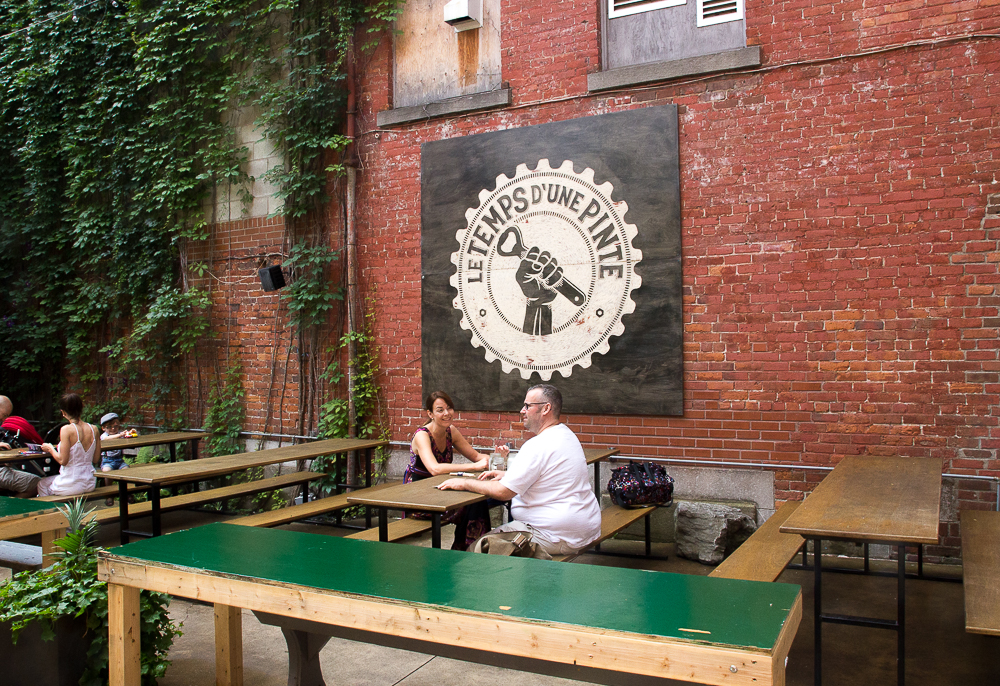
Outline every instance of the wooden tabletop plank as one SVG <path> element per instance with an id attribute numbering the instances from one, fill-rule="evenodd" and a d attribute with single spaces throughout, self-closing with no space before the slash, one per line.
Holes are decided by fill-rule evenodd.
<path id="1" fill-rule="evenodd" d="M 436 489 L 437 485 L 451 478 L 476 478 L 474 477 L 456 477 L 452 474 L 446 474 L 408 483 L 402 483 L 373 491 L 361 491 L 348 495 L 347 500 L 352 504 L 403 510 L 410 509 L 425 512 L 448 512 L 473 503 L 486 500 L 486 496 L 466 491 L 442 490 Z"/>
<path id="2" fill-rule="evenodd" d="M 0 464 L 25 462 L 27 461 L 47 458 L 51 459 L 47 453 L 42 453 L 26 454 L 22 453 L 22 449 L 14 449 L 12 450 L 0 451 Z"/>
<path id="3" fill-rule="evenodd" d="M 176 431 L 142 435 L 130 438 L 110 439 L 102 440 L 102 450 L 109 449 L 118 449 L 142 447 L 188 441 L 212 436 L 210 432 L 196 431 Z"/>
<path id="4" fill-rule="evenodd" d="M 963 581 L 965 593 L 966 631 L 973 633 L 1000 635 L 1000 512 L 963 510 L 960 514 L 962 543 Z"/>
<path id="5" fill-rule="evenodd" d="M 161 445 L 198 439 L 210 436 L 209 432 L 183 431 L 145 434 L 134 438 L 106 439 L 101 444 L 102 450 L 122 449 Z M 6 451 L 0 451 L 0 464 L 7 463 L 14 463 L 51 457 L 46 453 L 24 454 L 20 448 Z"/>
<path id="6" fill-rule="evenodd" d="M 611 457 L 620 453 L 620 449 L 612 447 L 606 448 L 589 448 L 584 450 L 587 464 L 589 465 L 606 460 Z"/>
<path id="7" fill-rule="evenodd" d="M 518 617 L 530 622 L 548 622 L 718 645 L 730 645 L 769 651 L 775 646 L 783 627 L 800 598 L 800 587 L 788 584 L 772 584 L 600 566 L 556 564 L 550 561 L 483 555 L 414 546 L 389 545 L 297 532 L 216 523 L 137 542 L 101 553 L 103 570 L 117 569 L 116 560 L 207 570 L 213 573 L 321 589 L 343 594 L 381 598 L 396 602 L 438 606 L 502 617 Z M 598 602 L 580 602 L 587 589 L 601 596 Z M 246 550 L 260 550 L 268 554 L 247 555 Z"/>
<path id="8" fill-rule="evenodd" d="M 852 456 L 844 458 L 824 479 L 780 528 L 780 532 L 827 539 L 934 544 L 938 542 L 942 465 L 938 459 L 871 456 Z"/>
<path id="9" fill-rule="evenodd" d="M 380 447 L 389 445 L 387 440 L 339 439 L 329 439 L 266 450 L 171 463 L 154 463 L 133 466 L 128 469 L 100 473 L 100 478 L 139 484 L 160 484 L 171 481 L 181 482 L 187 479 L 206 479 L 247 469 L 279 463 L 315 458 L 321 456 Z"/>

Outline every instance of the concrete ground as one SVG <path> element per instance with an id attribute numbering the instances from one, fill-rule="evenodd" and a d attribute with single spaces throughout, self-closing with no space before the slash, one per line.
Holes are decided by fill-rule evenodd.
<path id="1" fill-rule="evenodd" d="M 923 686 L 971 686 L 1000 683 L 1000 638 L 965 633 L 962 583 L 926 580 L 907 580 L 907 683 Z M 444 684 L 554 686 L 579 682 L 332 638 L 320 655 L 328 685 L 415 686 Z M 823 683 L 829 686 L 848 686 L 895 683 L 896 638 L 894 632 L 880 629 L 824 624 Z M 176 640 L 169 657 L 173 661 L 160 686 L 212 686 L 214 682 L 214 637 L 212 607 L 177 599 L 171 606 L 171 615 L 183 624 L 184 635 Z M 896 578 L 830 573 L 824 576 L 824 611 L 894 618 Z M 279 628 L 261 624 L 250 612 L 244 612 L 244 683 L 248 686 L 284 686 L 287 682 L 287 651 Z M 813 684 L 813 653 L 812 572 L 788 569 L 778 581 L 802 586 L 804 616 L 789 656 L 787 683 L 792 686 Z M 671 545 L 654 546 L 654 554 L 670 556 L 666 561 L 587 554 L 573 563 L 631 567 L 688 574 L 707 574 L 713 568 L 674 557 Z M 0 544 L 0 565 L 18 567 L 32 563 L 33 548 L 16 544 Z M 172 530 L 226 518 L 220 515 L 180 512 L 165 515 L 165 529 Z M 344 529 L 308 524 L 295 524 L 285 528 L 328 535 L 344 535 Z M 115 525 L 103 528 L 100 543 L 110 547 L 117 544 L 118 533 Z M 641 553 L 642 543 L 612 541 L 603 547 Z M 926 566 L 926 574 L 960 577 L 960 568 Z M 599 593 L 581 589 L 581 602 L 600 602 Z M 430 546 L 429 535 L 410 540 L 408 544 Z M 823 564 L 851 566 L 852 560 L 829 560 Z M 450 546 L 450 526 L 443 531 L 443 546 Z"/>

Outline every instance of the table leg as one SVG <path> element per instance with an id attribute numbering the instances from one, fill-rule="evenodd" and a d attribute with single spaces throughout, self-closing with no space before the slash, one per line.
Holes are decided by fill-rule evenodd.
<path id="1" fill-rule="evenodd" d="M 67 531 L 64 527 L 50 531 L 42 532 L 41 537 L 43 560 L 42 564 L 43 568 L 51 565 L 57 560 L 52 555 L 57 550 L 54 541 L 65 536 Z"/>
<path id="2" fill-rule="evenodd" d="M 365 484 L 367 488 L 371 487 L 371 478 L 373 450 L 371 447 L 366 450 L 366 479 Z M 366 529 L 371 527 L 371 508 L 366 506 L 365 508 L 365 513 Z"/>
<path id="3" fill-rule="evenodd" d="M 388 535 L 387 508 L 383 507 L 378 508 L 379 516 L 379 540 L 382 542 L 388 542 Z"/>
<path id="4" fill-rule="evenodd" d="M 820 686 L 822 679 L 821 661 L 822 651 L 821 631 L 822 627 L 822 604 L 821 600 L 822 574 L 821 539 L 813 539 L 814 551 L 813 559 L 814 573 L 814 680 L 815 686 Z"/>
<path id="5" fill-rule="evenodd" d="M 216 686 L 243 686 L 242 613 L 241 608 L 215 603 L 214 608 L 214 616 L 216 659 Z"/>
<path id="6" fill-rule="evenodd" d="M 432 513 L 432 547 L 439 549 L 441 548 L 441 513 Z"/>
<path id="7" fill-rule="evenodd" d="M 170 461 L 172 463 L 176 462 L 176 446 L 175 442 L 169 443 Z"/>
<path id="8" fill-rule="evenodd" d="M 129 536 L 127 532 L 129 528 L 129 510 L 127 482 L 123 481 L 118 481 L 119 495 L 119 507 L 120 537 L 120 542 L 123 546 L 129 542 Z"/>
<path id="9" fill-rule="evenodd" d="M 152 529 L 152 536 L 156 537 L 161 535 L 161 522 L 160 499 L 160 488 L 158 484 L 153 484 L 149 492 L 151 503 Z"/>
<path id="10" fill-rule="evenodd" d="M 319 656 L 322 649 L 329 641 L 331 637 L 299 630 L 281 627 L 287 645 L 289 666 L 288 682 L 289 686 L 323 686 L 327 683 L 323 680 L 322 667 Z"/>
<path id="11" fill-rule="evenodd" d="M 645 555 L 650 558 L 651 554 L 651 518 L 653 507 L 650 512 L 644 519 L 645 527 Z"/>
<path id="12" fill-rule="evenodd" d="M 108 583 L 109 663 L 109 686 L 139 686 L 141 678 L 140 647 L 140 593 L 138 588 Z"/>
<path id="13" fill-rule="evenodd" d="M 905 678 L 905 578 L 906 574 L 905 565 L 906 545 L 899 545 L 898 549 L 897 618 L 897 643 L 897 680 L 898 686 L 904 686 Z"/>
<path id="14" fill-rule="evenodd" d="M 194 439 L 189 442 L 191 459 L 198 459 L 198 439 Z"/>

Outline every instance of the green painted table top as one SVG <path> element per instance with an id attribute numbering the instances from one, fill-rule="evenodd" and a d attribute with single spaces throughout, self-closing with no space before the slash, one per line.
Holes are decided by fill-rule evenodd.
<path id="1" fill-rule="evenodd" d="M 770 651 L 800 591 L 798 586 L 506 557 L 331 537 L 314 534 L 216 523 L 115 548 L 102 555 L 381 598 L 556 623 Z"/>
<path id="2" fill-rule="evenodd" d="M 21 517 L 47 511 L 56 509 L 57 505 L 51 502 L 40 502 L 28 499 L 0 496 L 0 519 L 7 517 Z"/>

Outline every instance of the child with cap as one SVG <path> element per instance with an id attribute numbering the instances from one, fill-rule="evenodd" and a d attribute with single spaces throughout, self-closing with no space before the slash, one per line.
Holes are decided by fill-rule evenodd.
<path id="1" fill-rule="evenodd" d="M 123 430 L 120 424 L 119 416 L 115 413 L 111 412 L 102 416 L 101 421 L 101 427 L 103 432 L 101 436 L 101 440 L 112 439 L 117 439 L 125 437 L 131 434 L 127 430 Z M 128 466 L 125 462 L 122 448 L 115 450 L 102 451 L 101 469 L 102 472 L 126 468 Z"/>

